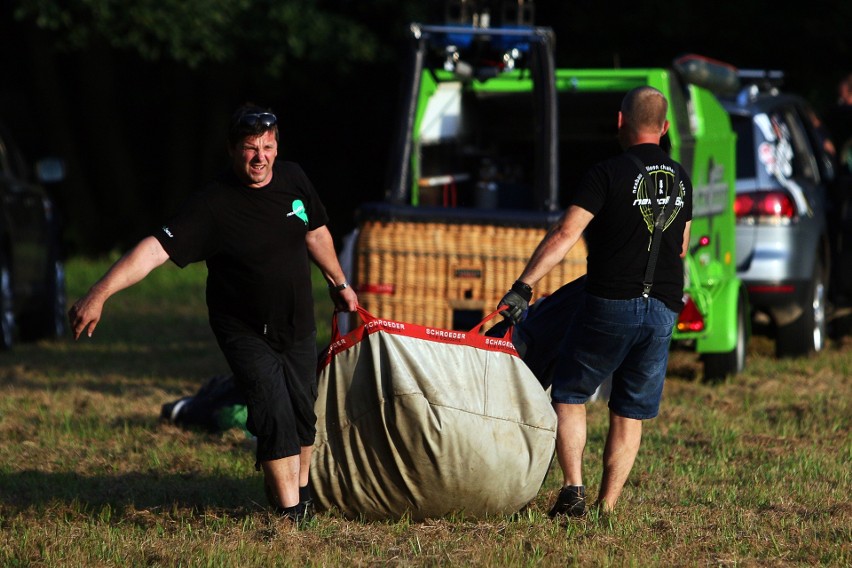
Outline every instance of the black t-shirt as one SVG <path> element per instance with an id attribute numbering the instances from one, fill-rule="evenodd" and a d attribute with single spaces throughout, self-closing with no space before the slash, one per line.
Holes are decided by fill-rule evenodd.
<path id="1" fill-rule="evenodd" d="M 847 174 L 852 173 L 852 105 L 839 105 L 829 110 L 826 114 L 824 122 L 835 147 L 841 167 L 844 168 Z"/>
<path id="2" fill-rule="evenodd" d="M 301 168 L 293 162 L 279 162 L 274 165 L 271 183 L 261 188 L 251 188 L 241 183 L 232 171 L 227 172 L 187 200 L 178 214 L 154 234 L 175 264 L 181 267 L 193 262 L 207 260 L 207 303 L 211 314 L 221 314 L 239 320 L 248 328 L 267 337 L 272 344 L 284 347 L 313 333 L 315 328 L 309 256 L 305 239 L 306 233 L 328 223 L 327 213 L 311 183 Z"/>
<path id="3" fill-rule="evenodd" d="M 622 154 L 597 164 L 586 174 L 571 197 L 570 204 L 579 206 L 595 215 L 584 233 L 588 249 L 587 288 L 589 293 L 606 299 L 627 299 L 641 297 L 643 288 L 643 282 L 648 260 L 653 224 L 652 208 L 646 196 L 644 178 L 635 163 L 626 155 Z M 692 219 L 692 185 L 687 173 L 658 146 L 653 144 L 639 144 L 627 150 L 646 165 L 648 173 L 656 185 L 660 205 L 665 206 L 671 193 L 676 167 L 680 180 L 675 208 L 665 227 L 654 275 L 651 295 L 679 313 L 683 305 L 683 262 L 680 256 L 686 222 Z M 666 196 L 659 193 L 661 183 Z"/>

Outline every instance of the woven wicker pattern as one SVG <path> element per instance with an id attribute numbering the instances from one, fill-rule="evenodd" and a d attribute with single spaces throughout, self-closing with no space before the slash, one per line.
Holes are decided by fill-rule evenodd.
<path id="1" fill-rule="evenodd" d="M 359 301 L 369 311 L 379 317 L 444 328 L 452 328 L 454 311 L 479 311 L 483 317 L 492 310 L 521 272 L 533 251 L 545 234 L 545 229 L 466 224 L 396 222 L 371 221 L 362 226 L 356 250 L 356 272 L 354 277 L 359 289 Z M 586 249 L 584 243 L 580 243 L 536 286 L 534 299 L 551 293 L 564 284 L 584 274 L 586 270 Z"/>

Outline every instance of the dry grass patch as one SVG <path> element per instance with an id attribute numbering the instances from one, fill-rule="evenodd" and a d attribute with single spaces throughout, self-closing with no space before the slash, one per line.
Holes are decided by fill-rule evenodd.
<path id="1" fill-rule="evenodd" d="M 693 352 L 674 350 L 660 417 L 646 424 L 641 450 L 616 515 L 554 523 L 545 516 L 562 480 L 554 463 L 537 498 L 518 516 L 471 520 L 462 514 L 416 523 L 404 519 L 368 523 L 325 513 L 300 530 L 266 511 L 260 474 L 253 470 L 253 442 L 234 429 L 221 436 L 183 430 L 157 421 L 161 404 L 196 391 L 203 380 L 226 369 L 207 327 L 203 304 L 203 270 L 166 268 L 150 281 L 113 299 L 94 339 L 25 345 L 0 355 L 0 566 L 436 566 L 781 566 L 852 566 L 852 519 L 850 467 L 852 460 L 852 342 L 847 336 L 831 342 L 827 351 L 813 358 L 776 361 L 768 338 L 754 337 L 745 374 L 713 386 L 701 383 L 701 368 Z M 591 499 L 596 497 L 607 418 L 604 404 L 591 405 L 585 475 Z M 72 299 L 91 281 L 84 273 L 101 271 L 107 264 L 77 262 L 68 265 Z M 329 322 L 328 306 L 320 306 L 319 322 Z"/>

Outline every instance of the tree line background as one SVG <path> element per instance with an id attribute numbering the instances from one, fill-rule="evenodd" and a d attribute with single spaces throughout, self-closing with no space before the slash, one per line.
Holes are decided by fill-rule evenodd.
<path id="1" fill-rule="evenodd" d="M 55 155 L 66 161 L 66 180 L 49 188 L 62 211 L 67 254 L 97 254 L 127 248 L 165 220 L 184 198 L 226 165 L 225 133 L 230 112 L 247 100 L 272 108 L 279 116 L 281 136 L 279 158 L 300 162 L 327 203 L 336 238 L 351 227 L 358 204 L 383 197 L 388 155 L 398 114 L 410 22 L 441 23 L 445 11 L 442 0 L 6 0 L 0 4 L 0 120 L 13 133 L 28 160 Z M 837 82 L 852 71 L 852 3 L 813 0 L 805 5 L 724 0 L 714 2 L 539 0 L 535 4 L 535 24 L 553 27 L 556 33 L 556 59 L 558 67 L 667 66 L 682 53 L 697 53 L 745 68 L 782 69 L 785 73 L 784 89 L 806 96 L 820 113 L 835 103 Z"/>

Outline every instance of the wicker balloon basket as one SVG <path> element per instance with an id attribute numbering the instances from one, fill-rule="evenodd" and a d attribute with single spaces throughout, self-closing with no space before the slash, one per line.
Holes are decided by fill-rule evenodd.
<path id="1" fill-rule="evenodd" d="M 370 221 L 362 225 L 356 249 L 355 279 L 357 283 L 360 303 L 370 312 L 380 317 L 449 329 L 468 329 L 494 308 L 523 269 L 533 251 L 545 234 L 544 228 L 468 224 Z M 584 274 L 586 270 L 586 246 L 582 241 L 571 250 L 562 262 L 536 285 L 533 300 L 548 295 L 566 283 Z"/>

